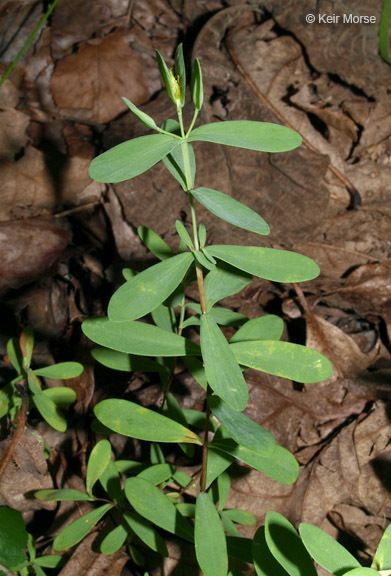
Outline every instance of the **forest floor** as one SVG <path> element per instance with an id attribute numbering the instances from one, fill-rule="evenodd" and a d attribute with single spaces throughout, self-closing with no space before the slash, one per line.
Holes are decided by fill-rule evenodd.
<path id="1" fill-rule="evenodd" d="M 295 151 L 274 156 L 207 144 L 196 146 L 197 183 L 227 193 L 259 212 L 272 228 L 267 239 L 231 227 L 201 208 L 200 213 L 213 243 L 254 244 L 292 249 L 313 258 L 322 269 L 319 278 L 296 287 L 257 280 L 223 304 L 251 318 L 272 312 L 281 315 L 285 322 L 284 339 L 306 344 L 327 355 L 334 365 L 334 376 L 322 384 L 303 386 L 248 370 L 250 397 L 247 414 L 271 430 L 277 441 L 294 453 L 302 469 L 295 485 L 282 487 L 260 473 L 236 466 L 229 505 L 251 511 L 261 525 L 268 510 L 278 510 L 293 522 L 304 521 L 318 525 L 337 538 L 339 534 L 364 563 L 372 554 L 391 516 L 390 486 L 391 446 L 390 400 L 391 388 L 391 70 L 377 52 L 381 3 L 356 0 L 354 9 L 320 0 L 317 13 L 374 15 L 377 24 L 307 23 L 304 16 L 310 12 L 301 0 L 270 0 L 245 4 L 231 0 L 190 1 L 165 0 L 60 0 L 52 16 L 0 90 L 1 158 L 0 249 L 1 377 L 4 384 L 14 377 L 6 355 L 6 342 L 30 324 L 36 337 L 34 358 L 37 365 L 74 359 L 86 366 L 82 376 L 70 382 L 79 399 L 70 413 L 67 433 L 56 433 L 32 413 L 11 461 L 0 478 L 0 504 L 20 510 L 43 546 L 58 532 L 62 520 L 78 516 L 79 508 L 25 499 L 24 492 L 65 485 L 83 490 L 86 458 L 95 440 L 89 429 L 93 404 L 107 396 L 136 398 L 146 406 L 155 406 L 160 394 L 159 382 L 136 372 L 118 377 L 108 370 L 95 371 L 89 345 L 79 326 L 88 316 L 105 314 L 108 298 L 121 281 L 121 267 L 143 268 L 154 260 L 136 235 L 140 224 L 153 229 L 171 246 L 177 245 L 174 219 L 190 225 L 187 198 L 162 165 L 128 182 L 108 186 L 90 180 L 87 167 L 97 154 L 125 140 L 147 133 L 121 101 L 123 95 L 160 122 L 175 112 L 163 91 L 156 63 L 155 48 L 172 66 L 174 49 L 182 41 L 188 65 L 196 55 L 203 69 L 205 100 L 200 122 L 245 119 L 289 124 L 305 138 L 305 144 Z M 0 70 L 3 74 L 42 17 L 42 2 L 9 0 L 0 5 Z M 93 534 L 78 547 L 59 574 L 80 576 L 144 574 L 131 563 L 124 549 L 107 558 L 92 550 Z M 205 394 L 179 369 L 172 388 L 183 407 L 202 409 Z M 194 567 L 176 562 L 182 553 L 173 542 L 164 574 L 198 574 Z M 0 453 L 6 454 L 12 434 L 8 420 L 2 419 Z M 119 458 L 125 449 L 124 441 L 115 436 L 112 443 Z M 51 449 L 48 462 L 42 456 L 42 437 Z M 248 527 L 242 534 L 252 536 L 255 527 Z"/>

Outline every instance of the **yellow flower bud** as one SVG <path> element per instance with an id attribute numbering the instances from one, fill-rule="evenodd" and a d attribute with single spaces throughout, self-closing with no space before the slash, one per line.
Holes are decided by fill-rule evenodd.
<path id="1" fill-rule="evenodd" d="M 175 100 L 180 103 L 181 97 L 181 91 L 179 83 L 179 78 L 175 77 L 174 73 L 170 69 L 169 71 L 169 75 L 172 88 Z"/>

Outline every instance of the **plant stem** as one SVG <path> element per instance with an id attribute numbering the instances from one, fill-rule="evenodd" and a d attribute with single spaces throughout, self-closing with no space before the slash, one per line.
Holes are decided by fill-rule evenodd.
<path id="1" fill-rule="evenodd" d="M 196 251 L 200 249 L 197 227 L 196 215 L 194 205 L 194 200 L 191 191 L 193 185 L 191 177 L 191 173 L 187 142 L 182 142 L 182 149 L 185 171 L 186 181 L 191 213 L 193 231 L 194 247 Z M 204 432 L 204 436 L 202 452 L 202 471 L 200 483 L 200 488 L 201 492 L 206 492 L 207 471 L 208 449 L 208 438 L 209 430 L 210 410 L 209 405 L 207 400 L 206 409 L 206 414 Z M 199 295 L 202 314 L 207 314 L 207 307 L 205 294 L 203 272 L 201 266 L 197 260 L 195 263 Z M 182 134 L 184 134 L 182 116 L 178 109 L 178 116 Z M 196 109 L 191 126 L 193 126 L 198 113 Z M 207 394 L 211 394 L 211 390 L 208 384 L 207 389 Z"/>
<path id="2" fill-rule="evenodd" d="M 43 17 L 34 29 L 23 46 L 18 53 L 11 64 L 3 75 L 0 81 L 0 88 L 2 85 L 11 73 L 14 68 L 18 63 L 27 49 L 28 49 L 30 45 L 55 8 L 59 0 L 54 0 L 52 4 Z"/>
<path id="3" fill-rule="evenodd" d="M 200 110 L 196 108 L 194 114 L 192 121 L 188 130 L 186 134 L 186 138 L 189 136 L 193 128 L 197 118 L 198 114 Z"/>
<path id="4" fill-rule="evenodd" d="M 206 409 L 204 433 L 203 445 L 202 450 L 202 471 L 200 483 L 200 489 L 202 493 L 206 491 L 207 472 L 208 450 L 208 441 L 209 427 L 210 413 L 210 409 L 208 400 L 206 404 Z M 208 384 L 207 389 L 207 394 L 210 394 L 212 392 Z"/>

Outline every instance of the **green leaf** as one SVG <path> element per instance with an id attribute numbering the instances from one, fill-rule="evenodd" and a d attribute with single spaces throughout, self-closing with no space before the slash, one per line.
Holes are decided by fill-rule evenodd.
<path id="1" fill-rule="evenodd" d="M 45 555 L 35 559 L 34 561 L 34 565 L 36 565 L 49 568 L 57 568 L 61 563 L 63 559 L 62 556 L 58 555 L 51 554 L 49 555 Z"/>
<path id="2" fill-rule="evenodd" d="M 192 355 L 200 355 L 198 346 L 192 342 L 174 333 L 171 334 L 155 326 L 141 322 L 134 321 L 114 322 L 105 317 L 98 317 L 86 320 L 82 325 L 82 329 L 85 335 L 93 341 L 100 345 L 125 353 L 140 355 L 170 357 Z"/>
<path id="3" fill-rule="evenodd" d="M 115 463 L 111 459 L 107 466 L 99 478 L 99 482 L 103 488 L 107 493 L 112 501 L 118 501 L 122 500 L 122 496 L 123 494 L 121 484 L 121 480 L 120 475 Z"/>
<path id="4" fill-rule="evenodd" d="M 362 567 L 358 568 L 356 568 L 350 571 L 345 573 L 344 576 L 379 576 L 379 572 L 376 571 L 370 568 Z"/>
<path id="5" fill-rule="evenodd" d="M 90 495 L 75 489 L 44 489 L 35 492 L 34 495 L 35 498 L 41 501 L 49 502 L 58 501 L 90 501 L 95 499 Z"/>
<path id="6" fill-rule="evenodd" d="M 0 389 L 0 418 L 1 418 L 11 411 L 12 399 L 15 393 L 16 394 L 14 386 L 10 382 Z"/>
<path id="7" fill-rule="evenodd" d="M 264 152 L 283 152 L 295 149 L 302 144 L 302 137 L 294 131 L 284 126 L 269 123 L 249 121 L 226 121 L 203 125 L 193 130 L 189 137 L 188 141 L 204 141 Z"/>
<path id="8" fill-rule="evenodd" d="M 201 249 L 201 251 L 203 254 L 212 264 L 217 265 L 217 262 L 215 258 L 208 252 L 207 247 L 206 249 L 205 247 Z M 214 269 L 214 268 L 215 267 L 211 268 Z"/>
<path id="9" fill-rule="evenodd" d="M 123 518 L 137 536 L 150 548 L 163 556 L 168 556 L 168 550 L 165 542 L 158 532 L 145 520 L 138 513 L 125 511 L 123 514 Z"/>
<path id="10" fill-rule="evenodd" d="M 137 229 L 138 234 L 140 238 L 144 244 L 155 256 L 161 260 L 165 260 L 174 256 L 174 252 L 171 249 L 161 237 L 151 229 L 140 225 Z"/>
<path id="11" fill-rule="evenodd" d="M 170 532 L 191 542 L 193 541 L 193 529 L 176 509 L 175 505 L 165 496 L 161 490 L 146 480 L 136 477 L 126 479 L 124 488 L 126 497 L 131 505 L 141 516 L 156 525 Z"/>
<path id="12" fill-rule="evenodd" d="M 193 248 L 193 243 L 190 237 L 188 232 L 184 226 L 183 223 L 178 220 L 176 220 L 175 224 L 177 232 L 179 236 L 187 247 L 191 249 Z"/>
<path id="13" fill-rule="evenodd" d="M 243 411 L 246 407 L 248 396 L 248 389 L 240 368 L 231 351 L 230 347 L 223 334 L 213 319 L 207 314 L 201 315 L 201 329 L 200 333 L 201 347 L 207 381 L 214 392 L 220 397 L 232 408 L 237 411 Z"/>
<path id="14" fill-rule="evenodd" d="M 175 472 L 175 466 L 171 464 L 165 463 L 150 466 L 139 473 L 138 473 L 137 477 L 147 480 L 153 484 L 158 485 L 163 483 L 167 481 L 172 477 Z"/>
<path id="15" fill-rule="evenodd" d="M 14 368 L 18 374 L 22 374 L 24 370 L 23 357 L 20 349 L 19 342 L 17 338 L 11 338 L 7 343 L 7 354 L 10 361 Z"/>
<path id="16" fill-rule="evenodd" d="M 107 504 L 95 509 L 79 518 L 66 527 L 55 539 L 53 543 L 53 550 L 58 551 L 66 550 L 81 541 L 102 518 L 107 512 L 113 508 L 113 504 Z"/>
<path id="17" fill-rule="evenodd" d="M 64 362 L 49 366 L 33 370 L 37 376 L 48 378 L 59 379 L 68 379 L 75 378 L 81 375 L 84 369 L 84 368 L 80 363 L 74 362 Z"/>
<path id="18" fill-rule="evenodd" d="M 391 0 L 383 0 L 383 3 L 381 16 L 379 30 L 379 51 L 382 58 L 389 64 L 391 64 L 390 45 L 389 37 L 390 21 L 391 4 Z"/>
<path id="19" fill-rule="evenodd" d="M 125 97 L 122 97 L 123 102 L 124 102 L 135 116 L 146 126 L 151 129 L 158 130 L 160 130 L 159 129 L 155 122 L 153 118 L 152 119 L 149 115 L 142 111 L 137 107 L 129 100 Z"/>
<path id="20" fill-rule="evenodd" d="M 227 404 L 219 398 L 215 396 L 208 396 L 209 405 L 213 414 L 221 423 L 226 431 L 236 442 L 261 454 L 265 457 L 270 457 L 274 452 L 276 445 L 273 435 L 267 430 L 249 418 L 241 412 L 235 411 Z"/>
<path id="21" fill-rule="evenodd" d="M 227 544 L 228 552 L 229 557 L 235 558 L 243 562 L 246 562 L 253 565 L 252 550 L 252 540 L 248 538 L 237 537 L 233 537 L 227 536 L 226 540 Z"/>
<path id="22" fill-rule="evenodd" d="M 198 250 L 194 250 L 192 253 L 199 264 L 208 270 L 214 270 L 216 265 L 212 263 L 206 256 L 203 252 L 203 251 Z"/>
<path id="23" fill-rule="evenodd" d="M 204 282 L 205 295 L 208 310 L 217 302 L 222 299 L 237 293 L 250 284 L 252 280 L 252 276 L 238 270 L 224 263 L 220 262 L 215 268 L 215 269 L 208 273 Z"/>
<path id="24" fill-rule="evenodd" d="M 217 324 L 225 326 L 237 326 L 242 324 L 248 320 L 246 316 L 242 314 L 233 311 L 229 309 L 217 307 L 212 307 L 208 312 L 209 316 L 214 319 Z M 197 303 L 188 303 L 187 307 L 201 315 L 201 306 Z"/>
<path id="25" fill-rule="evenodd" d="M 221 512 L 232 521 L 239 524 L 248 526 L 255 525 L 257 521 L 254 515 L 247 511 L 242 510 L 238 509 L 229 509 Z"/>
<path id="26" fill-rule="evenodd" d="M 108 399 L 101 402 L 95 406 L 94 412 L 99 421 L 112 430 L 123 435 L 147 441 L 158 442 L 187 442 L 202 445 L 202 442 L 198 436 L 180 424 L 160 414 L 132 402 L 120 399 Z"/>
<path id="27" fill-rule="evenodd" d="M 92 494 L 93 487 L 97 481 L 104 472 L 108 465 L 111 459 L 111 445 L 107 438 L 98 442 L 94 447 L 91 452 L 88 462 L 86 476 L 86 489 L 88 494 Z"/>
<path id="28" fill-rule="evenodd" d="M 245 366 L 271 374 L 293 380 L 302 383 L 315 383 L 324 381 L 331 376 L 333 369 L 332 365 L 329 360 L 313 349 L 300 345 L 286 342 L 271 340 L 260 340 L 262 341 L 238 342 L 230 345 L 238 363 Z"/>
<path id="29" fill-rule="evenodd" d="M 209 491 L 208 491 L 215 505 L 219 511 L 223 510 L 225 505 L 228 498 L 231 485 L 230 478 L 228 473 L 224 471 L 218 476 L 217 480 L 213 484 Z"/>
<path id="30" fill-rule="evenodd" d="M 192 69 L 191 80 L 191 90 L 193 103 L 196 109 L 201 110 L 203 103 L 203 85 L 201 67 L 198 58 L 196 58 Z"/>
<path id="31" fill-rule="evenodd" d="M 121 524 L 119 524 L 105 536 L 100 545 L 100 549 L 101 553 L 106 554 L 112 554 L 118 551 L 124 543 L 128 535 L 128 532 L 125 527 Z"/>
<path id="32" fill-rule="evenodd" d="M 130 372 L 134 371 L 141 372 L 159 372 L 166 373 L 168 368 L 150 359 L 123 353 L 103 347 L 101 347 L 91 350 L 91 354 L 96 361 L 109 368 L 120 371 Z"/>
<path id="33" fill-rule="evenodd" d="M 227 534 L 228 535 L 232 537 L 240 537 L 240 533 L 236 525 L 226 516 L 225 516 L 223 512 L 220 512 L 220 516 L 225 530 Z"/>
<path id="34" fill-rule="evenodd" d="M 209 445 L 208 455 L 207 474 L 206 489 L 208 489 L 211 484 L 235 461 L 235 457 L 223 452 L 219 450 L 215 450 L 213 444 Z"/>
<path id="35" fill-rule="evenodd" d="M 201 248 L 204 247 L 204 246 L 206 242 L 207 232 L 205 224 L 202 222 L 200 222 L 198 231 L 199 241 Z"/>
<path id="36" fill-rule="evenodd" d="M 265 535 L 267 544 L 274 557 L 288 573 L 291 576 L 301 576 L 304 574 L 307 576 L 318 576 L 312 560 L 292 524 L 280 514 L 272 511 L 267 513 L 265 521 Z"/>
<path id="37" fill-rule="evenodd" d="M 76 392 L 72 388 L 60 386 L 58 387 L 54 387 L 46 389 L 42 393 L 52 401 L 59 407 L 66 407 L 76 401 L 77 397 Z"/>
<path id="38" fill-rule="evenodd" d="M 207 383 L 204 366 L 202 362 L 198 358 L 187 356 L 183 360 L 185 365 L 193 377 L 201 387 L 205 390 L 207 389 Z"/>
<path id="39" fill-rule="evenodd" d="M 21 513 L 8 507 L 0 507 L 0 564 L 10 570 L 17 570 L 17 567 L 23 564 L 28 559 L 23 549 L 26 547 L 28 535 L 25 526 L 23 518 Z"/>
<path id="40" fill-rule="evenodd" d="M 270 314 L 271 315 L 264 316 L 250 320 L 243 325 L 234 335 L 230 340 L 230 344 L 243 341 L 264 340 L 279 340 L 281 337 L 283 332 L 284 326 L 283 320 L 278 316 Z"/>
<path id="41" fill-rule="evenodd" d="M 204 207 L 216 216 L 230 223 L 235 226 L 263 235 L 269 235 L 270 229 L 266 222 L 254 211 L 235 199 L 225 194 L 215 190 L 203 187 L 201 187 L 191 191 L 191 193 Z"/>
<path id="42" fill-rule="evenodd" d="M 181 97 L 180 98 L 180 104 L 182 108 L 185 103 L 186 81 L 186 72 L 184 59 L 183 52 L 183 46 L 181 42 L 178 46 L 175 52 L 175 73 L 179 84 Z"/>
<path id="43" fill-rule="evenodd" d="M 65 418 L 61 411 L 55 403 L 46 395 L 41 391 L 33 394 L 32 397 L 33 402 L 40 413 L 47 423 L 51 426 L 56 430 L 61 432 L 65 432 L 67 428 L 67 423 Z"/>
<path id="44" fill-rule="evenodd" d="M 176 505 L 177 510 L 185 517 L 194 518 L 195 516 L 195 504 L 191 503 L 180 503 Z"/>
<path id="45" fill-rule="evenodd" d="M 318 265 L 312 259 L 297 253 L 278 249 L 249 246 L 240 246 L 216 245 L 208 247 L 209 252 L 214 256 L 237 268 L 255 276 L 276 282 L 303 282 L 317 277 L 320 272 Z"/>
<path id="46" fill-rule="evenodd" d="M 227 546 L 223 528 L 221 524 L 220 517 L 209 495 L 209 494 L 200 492 L 197 496 L 196 504 L 195 527 L 195 551 L 198 563 L 204 575 L 205 576 L 226 576 L 228 569 L 228 559 Z"/>
<path id="47" fill-rule="evenodd" d="M 299 466 L 293 455 L 283 447 L 276 445 L 274 451 L 270 457 L 266 457 L 261 453 L 255 451 L 236 443 L 235 441 L 228 437 L 227 433 L 221 425 L 209 447 L 223 452 L 241 461 L 258 470 L 282 484 L 287 485 L 293 484 L 297 479 L 299 472 Z"/>
<path id="48" fill-rule="evenodd" d="M 180 145 L 180 140 L 168 135 L 156 134 L 139 137 L 120 144 L 102 154 L 93 160 L 90 166 L 89 171 L 90 177 L 98 182 L 109 183 L 121 182 L 136 177 L 149 169 Z"/>
<path id="49" fill-rule="evenodd" d="M 176 148 L 162 160 L 165 166 L 171 174 L 180 184 L 184 191 L 188 191 L 188 185 L 187 185 L 185 168 L 183 156 L 183 148 L 186 147 L 189 159 L 191 182 L 194 182 L 196 167 L 196 161 L 194 151 L 192 146 L 186 142 L 182 142 L 182 145 Z"/>
<path id="50" fill-rule="evenodd" d="M 32 567 L 33 565 L 34 572 L 36 576 L 46 576 L 46 574 L 40 566 L 35 563 L 37 562 L 33 562 Z"/>
<path id="51" fill-rule="evenodd" d="M 171 332 L 176 332 L 176 319 L 175 314 L 172 308 L 161 304 L 156 309 L 151 312 L 152 317 L 156 325 L 160 328 L 166 331 Z"/>
<path id="52" fill-rule="evenodd" d="M 270 551 L 265 539 L 265 527 L 261 526 L 255 534 L 253 539 L 252 550 L 254 565 L 257 575 L 258 576 L 288 576 L 288 573 L 274 557 Z"/>
<path id="53" fill-rule="evenodd" d="M 191 253 L 184 253 L 175 256 L 151 267 L 138 274 L 129 281 L 125 282 L 113 295 L 109 303 L 108 310 L 108 315 L 111 320 L 117 322 L 128 320 L 134 320 L 146 315 L 153 310 L 160 304 L 175 290 L 182 280 L 190 266 L 193 260 Z"/>
<path id="54" fill-rule="evenodd" d="M 330 536 L 318 527 L 305 523 L 301 523 L 299 527 L 300 536 L 306 548 L 309 553 L 317 563 L 328 571 L 337 576 L 341 576 L 353 568 L 360 567 L 360 563 L 340 544 Z"/>
<path id="55" fill-rule="evenodd" d="M 389 524 L 384 533 L 381 539 L 377 549 L 374 557 L 371 568 L 379 571 L 384 570 L 391 570 L 391 524 Z"/>

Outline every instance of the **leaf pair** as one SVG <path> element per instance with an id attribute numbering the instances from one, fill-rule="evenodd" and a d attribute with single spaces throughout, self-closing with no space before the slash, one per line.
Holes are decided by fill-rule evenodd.
<path id="1" fill-rule="evenodd" d="M 391 566 L 391 546 L 389 537 L 390 526 L 385 532 L 378 547 L 371 568 L 362 567 L 358 561 L 340 544 L 318 527 L 305 523 L 300 524 L 299 529 L 300 537 L 290 522 L 277 512 L 269 512 L 266 517 L 265 526 L 258 529 L 253 541 L 253 557 L 256 570 L 258 576 L 301 576 L 305 574 L 309 576 L 316 576 L 317 572 L 310 556 L 321 566 L 336 576 L 367 576 L 378 574 L 377 570 L 389 570 Z"/>

